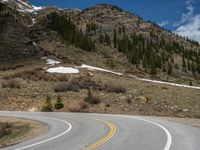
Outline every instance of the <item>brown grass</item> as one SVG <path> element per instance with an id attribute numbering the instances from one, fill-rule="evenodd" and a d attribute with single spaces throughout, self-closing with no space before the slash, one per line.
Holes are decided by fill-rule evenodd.
<path id="1" fill-rule="evenodd" d="M 86 110 L 88 108 L 88 104 L 86 102 L 82 101 L 78 102 L 77 104 L 71 105 L 69 109 L 71 113 L 72 112 L 86 112 L 85 108 Z"/>
<path id="2" fill-rule="evenodd" d="M 7 79 L 21 78 L 26 80 L 39 81 L 37 80 L 52 81 L 68 81 L 69 79 L 70 78 L 66 75 L 60 74 L 53 74 L 45 72 L 45 70 L 42 70 L 44 69 L 37 67 L 39 68 L 35 68 L 27 70 L 23 70 L 15 72 L 11 74 L 6 74 L 8 75 L 3 76 L 3 79 L 9 80 Z"/>

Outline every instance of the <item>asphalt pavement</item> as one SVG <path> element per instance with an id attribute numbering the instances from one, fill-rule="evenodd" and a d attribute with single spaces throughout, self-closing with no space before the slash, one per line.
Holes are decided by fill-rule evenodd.
<path id="1" fill-rule="evenodd" d="M 169 121 L 160 118 L 150 117 L 135 116 L 117 115 L 99 114 L 77 113 L 43 113 L 13 112 L 0 112 L 0 116 L 9 116 L 30 119 L 39 121 L 48 125 L 49 129 L 48 132 L 38 137 L 31 140 L 27 141 L 2 149 L 3 150 L 95 150 L 163 150 L 200 150 L 200 128 Z"/>

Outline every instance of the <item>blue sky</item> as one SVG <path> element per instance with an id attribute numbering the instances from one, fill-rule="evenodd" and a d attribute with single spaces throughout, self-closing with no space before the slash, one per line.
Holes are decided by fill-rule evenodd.
<path id="1" fill-rule="evenodd" d="M 83 9 L 94 5 L 100 3 L 107 3 L 115 5 L 125 10 L 136 14 L 142 17 L 147 20 L 150 20 L 159 24 L 164 27 L 173 31 L 183 36 L 186 36 L 193 39 L 200 41 L 200 0 L 29 0 L 33 3 L 31 4 L 38 6 L 55 5 L 61 8 L 74 8 Z"/>

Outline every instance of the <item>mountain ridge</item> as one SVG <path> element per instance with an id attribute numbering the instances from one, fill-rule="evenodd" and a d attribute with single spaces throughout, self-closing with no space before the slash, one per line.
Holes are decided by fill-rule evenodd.
<path id="1" fill-rule="evenodd" d="M 133 70 L 149 74 L 154 76 L 158 74 L 191 76 L 192 74 L 196 77 L 200 72 L 200 48 L 198 42 L 181 37 L 149 21 L 145 21 L 141 17 L 129 12 L 125 12 L 119 7 L 108 4 L 100 4 L 85 9 L 81 11 L 76 9 L 69 8 L 61 9 L 54 6 L 40 7 L 36 7 L 32 5 L 27 1 L 15 0 L 7 0 L 11 3 L 5 6 L 17 11 L 19 15 L 17 19 L 21 16 L 23 21 L 18 21 L 24 25 L 20 25 L 16 28 L 24 27 L 24 32 L 28 33 L 26 38 L 32 43 L 31 49 L 34 49 L 36 56 L 39 51 L 48 52 L 53 55 L 58 55 L 69 62 L 82 63 L 93 63 L 94 60 L 90 62 L 92 56 L 98 57 L 100 66 L 114 67 L 116 69 Z M 24 11 L 12 7 L 12 1 L 18 6 L 19 2 L 25 6 L 29 5 L 30 9 L 24 8 Z M 71 29 L 62 28 L 63 31 L 58 31 L 66 18 L 67 25 L 71 26 Z M 92 46 L 93 52 L 87 52 L 88 46 L 92 44 L 93 42 L 95 46 Z M 57 23 L 52 16 L 57 17 Z M 81 47 L 81 41 L 85 41 L 83 45 Z M 80 53 L 79 57 L 76 57 L 77 53 Z M 26 49 L 26 42 L 23 47 Z M 81 49 L 86 49 L 86 51 L 82 51 Z M 15 15 L 13 12 L 10 16 Z M 1 10 L 3 18 L 3 10 Z M 49 22 L 54 25 L 51 26 Z M 23 3 L 29 3 L 26 5 Z M 70 36 L 66 36 L 70 33 Z M 113 56 L 114 53 L 117 56 Z"/>

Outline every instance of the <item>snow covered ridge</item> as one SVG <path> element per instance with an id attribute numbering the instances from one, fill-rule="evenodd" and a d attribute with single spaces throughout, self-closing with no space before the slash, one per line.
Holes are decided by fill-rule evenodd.
<path id="1" fill-rule="evenodd" d="M 33 5 L 27 4 L 29 3 L 24 2 L 21 0 L 0 0 L 1 4 L 2 3 L 10 2 L 16 4 L 18 7 L 18 11 L 22 12 L 26 12 L 34 14 L 37 14 L 37 10 L 38 11 L 42 9 L 44 8 L 42 7 L 37 7 Z"/>
<path id="2" fill-rule="evenodd" d="M 68 67 L 53 67 L 55 68 L 50 68 L 46 70 L 47 72 L 52 73 L 56 73 L 69 74 L 74 74 L 79 73 L 79 70 L 74 68 Z"/>

